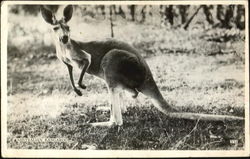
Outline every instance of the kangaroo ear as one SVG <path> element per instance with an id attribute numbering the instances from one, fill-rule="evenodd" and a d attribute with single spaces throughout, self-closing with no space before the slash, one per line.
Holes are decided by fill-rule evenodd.
<path id="1" fill-rule="evenodd" d="M 53 19 L 53 15 L 51 11 L 47 9 L 43 6 L 41 6 L 41 13 L 44 20 L 48 23 L 53 25 L 54 24 Z"/>
<path id="2" fill-rule="evenodd" d="M 66 22 L 67 22 L 72 18 L 73 10 L 73 6 L 71 5 L 67 5 L 69 6 L 66 6 L 63 12 L 64 17 L 65 21 Z"/>

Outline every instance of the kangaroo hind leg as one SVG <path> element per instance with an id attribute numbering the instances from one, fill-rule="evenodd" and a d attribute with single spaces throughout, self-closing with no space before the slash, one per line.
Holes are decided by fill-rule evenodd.
<path id="1" fill-rule="evenodd" d="M 119 88 L 109 88 L 111 101 L 111 105 L 110 118 L 110 122 L 114 124 L 115 125 L 119 125 L 120 127 L 123 123 L 122 116 L 121 106 L 124 111 L 124 106 L 122 102 L 120 97 L 120 93 L 118 89 Z"/>
<path id="2" fill-rule="evenodd" d="M 123 121 L 122 120 L 121 108 L 124 113 L 125 110 L 121 103 L 122 102 L 119 94 L 121 90 L 119 89 L 124 89 L 129 91 L 133 93 L 133 97 L 136 98 L 138 94 L 138 91 L 134 88 L 137 88 L 143 81 L 145 77 L 144 67 L 139 60 L 137 56 L 129 52 L 122 50 L 112 49 L 114 50 L 109 51 L 103 58 L 101 62 L 101 66 L 103 71 L 103 77 L 107 83 L 108 86 L 111 99 L 111 121 L 118 125 L 122 125 Z"/>
<path id="3" fill-rule="evenodd" d="M 109 127 L 109 128 L 117 125 L 121 126 L 123 123 L 122 116 L 122 112 L 121 108 L 123 108 L 123 104 L 121 98 L 122 100 L 119 89 L 120 88 L 112 87 L 108 85 L 108 90 L 110 98 L 110 120 L 106 122 L 102 122 L 90 123 L 91 126 L 98 127 Z"/>
<path id="4" fill-rule="evenodd" d="M 125 93 L 123 89 L 119 94 L 119 98 L 120 102 L 121 112 L 123 113 L 127 112 L 127 109 L 126 104 L 127 104 L 124 99 L 124 94 L 125 96 L 124 92 Z"/>

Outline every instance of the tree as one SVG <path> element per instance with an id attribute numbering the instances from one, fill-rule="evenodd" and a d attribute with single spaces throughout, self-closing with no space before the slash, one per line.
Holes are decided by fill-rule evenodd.
<path id="1" fill-rule="evenodd" d="M 214 7 L 212 6 L 214 5 L 202 5 L 203 9 L 206 19 L 209 24 L 214 25 L 214 21 L 211 11 Z"/>
<path id="2" fill-rule="evenodd" d="M 168 21 L 172 26 L 174 23 L 174 16 L 173 9 L 173 5 L 169 5 L 165 7 L 165 21 Z"/>
<path id="3" fill-rule="evenodd" d="M 235 21 L 237 29 L 238 28 L 242 30 L 245 29 L 245 9 L 243 5 L 237 5 L 237 11 Z"/>
<path id="4" fill-rule="evenodd" d="M 189 5 L 181 5 L 177 8 L 179 8 L 179 12 L 181 17 L 181 24 L 185 24 L 187 20 L 188 14 Z"/>
<path id="5" fill-rule="evenodd" d="M 130 5 L 130 9 L 131 19 L 133 21 L 135 21 L 135 10 L 136 6 L 134 5 Z"/>
<path id="6" fill-rule="evenodd" d="M 114 27 L 113 20 L 113 16 L 112 18 L 113 14 L 113 11 L 114 5 L 112 5 L 109 7 L 110 11 L 109 9 L 110 13 L 110 20 L 111 34 L 112 39 L 114 37 L 114 33 L 113 28 Z"/>
<path id="7" fill-rule="evenodd" d="M 125 13 L 122 8 L 120 4 L 119 6 L 118 13 L 116 13 L 125 19 L 126 17 Z"/>
<path id="8" fill-rule="evenodd" d="M 142 17 L 140 22 L 143 23 L 145 21 L 146 17 L 146 11 L 147 5 L 144 5 L 141 10 L 140 15 L 141 13 L 141 17 Z"/>
<path id="9" fill-rule="evenodd" d="M 235 6 L 234 5 L 230 5 L 228 6 L 227 7 L 225 17 L 225 18 L 223 22 L 223 27 L 229 29 L 231 29 L 233 27 L 233 23 L 234 11 Z"/>
<path id="10" fill-rule="evenodd" d="M 185 31 L 189 26 L 194 17 L 198 14 L 199 10 L 203 7 L 201 5 L 190 18 L 184 26 Z"/>

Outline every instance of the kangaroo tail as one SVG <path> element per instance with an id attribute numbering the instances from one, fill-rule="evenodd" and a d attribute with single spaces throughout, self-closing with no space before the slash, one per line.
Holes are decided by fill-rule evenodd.
<path id="1" fill-rule="evenodd" d="M 244 120 L 244 118 L 242 117 L 225 115 L 221 115 L 205 114 L 196 113 L 178 112 L 177 110 L 167 103 L 167 102 L 163 97 L 157 86 L 151 74 L 150 72 L 150 74 L 151 76 L 148 76 L 145 80 L 144 82 L 138 90 L 148 97 L 150 97 L 154 105 L 155 106 L 162 112 L 171 118 L 189 119 L 192 120 L 200 120 L 217 121 L 236 120 Z"/>
<path id="2" fill-rule="evenodd" d="M 163 97 L 156 84 L 150 72 L 147 78 L 146 76 L 145 82 L 144 80 L 143 84 L 138 88 L 138 92 L 139 91 L 145 95 L 151 98 L 152 102 L 159 110 L 165 114 L 169 114 L 171 112 L 176 112 L 177 110 L 175 109 L 167 103 L 167 102 Z"/>

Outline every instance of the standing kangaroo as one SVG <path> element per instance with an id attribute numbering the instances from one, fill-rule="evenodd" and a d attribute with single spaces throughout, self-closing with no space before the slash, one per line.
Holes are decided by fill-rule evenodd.
<path id="1" fill-rule="evenodd" d="M 104 79 L 107 85 L 110 96 L 111 105 L 110 122 L 95 123 L 91 124 L 96 126 L 100 125 L 102 126 L 123 125 L 122 112 L 125 108 L 120 100 L 121 100 L 121 91 L 126 90 L 132 93 L 134 98 L 136 98 L 139 92 L 151 98 L 155 106 L 162 112 L 168 115 L 174 110 L 165 100 L 159 90 L 155 82 L 149 67 L 146 62 L 138 52 L 136 49 L 124 42 L 114 40 L 100 41 L 84 42 L 76 41 L 70 38 L 70 30 L 67 22 L 71 19 L 73 12 L 73 5 L 69 5 L 64 8 L 62 19 L 58 20 L 52 12 L 44 7 L 41 7 L 42 16 L 47 23 L 51 24 L 55 36 L 54 37 L 56 47 L 57 57 L 67 66 L 70 78 L 71 84 L 75 92 L 80 96 L 82 95 L 81 91 L 75 86 L 72 73 L 73 69 L 73 66 L 81 69 L 81 73 L 78 82 L 79 88 L 85 89 L 86 87 L 82 82 L 85 72 Z M 171 113 L 175 117 L 184 117 L 185 119 L 186 113 Z M 196 115 L 194 118 L 198 118 Z"/>

